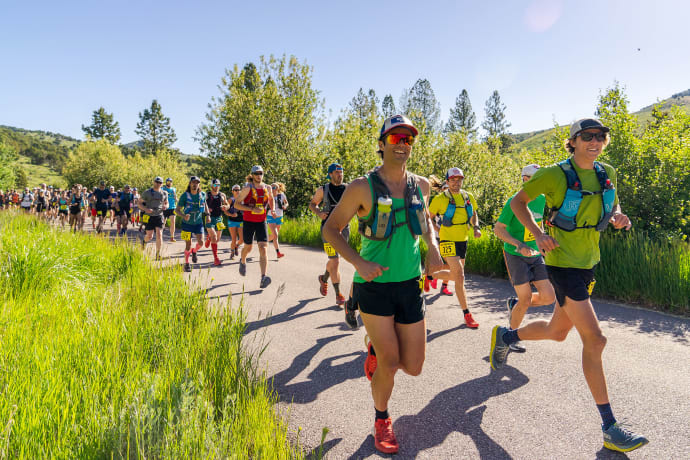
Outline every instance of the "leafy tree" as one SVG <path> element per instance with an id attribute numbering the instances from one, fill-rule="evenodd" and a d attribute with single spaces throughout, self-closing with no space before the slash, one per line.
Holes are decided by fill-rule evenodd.
<path id="1" fill-rule="evenodd" d="M 15 172 L 17 156 L 16 150 L 2 142 L 0 142 L 0 189 L 6 190 L 15 186 L 16 175 Z"/>
<path id="2" fill-rule="evenodd" d="M 164 150 L 170 149 L 177 139 L 174 129 L 170 125 L 170 119 L 163 115 L 160 104 L 154 99 L 151 104 L 150 109 L 144 109 L 144 111 L 139 113 L 139 121 L 135 130 L 136 134 L 140 136 L 143 141 L 143 147 L 142 149 L 145 154 L 154 155 Z"/>
<path id="3" fill-rule="evenodd" d="M 482 124 L 482 128 L 487 132 L 487 138 L 494 137 L 499 137 L 504 134 L 508 133 L 508 129 L 511 125 L 506 119 L 505 113 L 506 107 L 501 101 L 500 96 L 497 90 L 495 90 L 485 104 L 485 118 Z"/>
<path id="4" fill-rule="evenodd" d="M 70 155 L 63 169 L 63 175 L 70 186 L 79 183 L 88 187 L 92 187 L 98 184 L 100 180 L 105 180 L 108 184 L 117 185 L 123 184 L 127 166 L 125 159 L 119 147 L 110 143 L 104 139 L 83 142 Z"/>
<path id="5" fill-rule="evenodd" d="M 18 166 L 15 171 L 15 184 L 14 184 L 16 188 L 21 188 L 28 187 L 28 176 L 24 167 Z"/>
<path id="6" fill-rule="evenodd" d="M 384 98 L 382 102 L 382 112 L 384 119 L 386 119 L 396 114 L 397 114 L 395 104 L 393 98 L 389 93 Z"/>
<path id="7" fill-rule="evenodd" d="M 350 101 L 349 106 L 350 111 L 362 120 L 363 123 L 367 123 L 371 118 L 371 117 L 378 118 L 378 105 L 379 101 L 374 90 L 370 89 L 366 94 L 361 87 L 356 96 Z"/>
<path id="8" fill-rule="evenodd" d="M 86 134 L 87 138 L 93 140 L 105 139 L 112 144 L 116 144 L 120 141 L 121 135 L 118 121 L 114 121 L 114 117 L 112 113 L 107 113 L 103 107 L 98 108 L 100 109 L 94 111 L 92 115 L 92 122 L 90 126 L 81 126 L 82 131 Z"/>
<path id="9" fill-rule="evenodd" d="M 404 93 L 401 99 L 401 111 L 410 118 L 416 124 L 424 124 L 427 129 L 423 132 L 432 131 L 438 131 L 440 124 L 440 104 L 437 100 L 429 81 L 426 79 L 418 79 L 412 87 L 408 91 Z"/>
<path id="10" fill-rule="evenodd" d="M 460 132 L 469 138 L 473 138 L 477 135 L 476 118 L 466 89 L 463 89 L 461 93 L 456 99 L 454 108 L 451 108 L 448 122 L 446 123 L 445 130 L 446 133 Z"/>

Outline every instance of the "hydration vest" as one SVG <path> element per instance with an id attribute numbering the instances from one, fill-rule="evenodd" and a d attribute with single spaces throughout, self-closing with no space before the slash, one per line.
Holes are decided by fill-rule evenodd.
<path id="1" fill-rule="evenodd" d="M 330 190 L 331 182 L 327 182 L 323 187 L 323 198 L 322 203 L 321 210 L 329 214 L 336 205 L 337 205 L 340 199 L 336 200 Z M 346 186 L 348 184 L 341 184 Z"/>
<path id="2" fill-rule="evenodd" d="M 186 205 L 183 211 L 185 215 L 186 214 L 190 214 L 194 207 L 193 199 L 193 195 L 188 191 L 185 192 L 186 198 Z M 199 212 L 202 213 L 204 212 L 204 207 L 206 199 L 206 195 L 205 192 L 200 191 L 198 192 L 199 200 Z"/>
<path id="3" fill-rule="evenodd" d="M 468 194 L 464 190 L 460 190 L 464 200 L 465 206 L 460 207 L 465 209 L 467 214 L 467 219 L 464 223 L 454 224 L 452 221 L 456 211 L 457 206 L 452 193 L 447 190 L 444 193 L 450 201 L 442 218 L 442 226 L 446 227 L 450 227 L 454 225 L 470 225 L 470 221 L 474 213 L 472 204 Z"/>
<path id="4" fill-rule="evenodd" d="M 209 194 L 207 198 L 207 201 L 211 217 L 220 217 L 222 214 L 222 210 L 221 205 L 222 207 L 223 195 L 221 191 L 217 195 Z"/>
<path id="5" fill-rule="evenodd" d="M 605 230 L 613 213 L 615 198 L 615 190 L 603 165 L 595 160 L 594 168 L 601 190 L 593 192 L 583 191 L 581 182 L 569 158 L 558 163 L 567 180 L 567 190 L 563 201 L 558 208 L 552 207 L 549 211 L 549 216 L 546 220 L 547 224 L 568 231 L 585 228 L 593 228 L 601 232 Z M 583 198 L 590 195 L 602 195 L 602 213 L 599 222 L 595 225 L 577 226 L 576 219 Z"/>
<path id="6" fill-rule="evenodd" d="M 390 238 L 400 226 L 406 225 L 414 238 L 428 231 L 424 204 L 415 175 L 408 173 L 404 196 L 405 222 L 396 222 L 396 212 L 403 208 L 393 208 L 391 194 L 388 188 L 376 171 L 365 175 L 368 180 L 373 192 L 372 210 L 367 218 L 358 218 L 358 231 L 365 238 L 375 241 L 384 241 Z"/>

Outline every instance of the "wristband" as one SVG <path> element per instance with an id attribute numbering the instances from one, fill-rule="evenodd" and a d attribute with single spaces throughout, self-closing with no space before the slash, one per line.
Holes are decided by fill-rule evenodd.
<path id="1" fill-rule="evenodd" d="M 481 229 L 479 225 L 474 225 L 473 227 L 475 230 L 479 230 Z"/>

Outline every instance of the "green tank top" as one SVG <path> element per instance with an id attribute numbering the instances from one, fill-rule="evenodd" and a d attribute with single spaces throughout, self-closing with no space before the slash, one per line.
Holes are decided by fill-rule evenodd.
<path id="1" fill-rule="evenodd" d="M 360 256 L 366 260 L 374 262 L 389 268 L 382 275 L 374 279 L 373 282 L 384 283 L 405 281 L 421 277 L 421 262 L 419 242 L 419 238 L 413 237 L 406 224 L 397 228 L 388 240 L 382 241 L 375 241 L 362 237 Z M 393 198 L 393 207 L 396 211 L 395 218 L 398 223 L 406 222 L 407 214 L 403 198 Z M 354 282 L 359 283 L 367 282 L 355 271 Z M 373 206 L 371 212 L 376 212 Z"/>

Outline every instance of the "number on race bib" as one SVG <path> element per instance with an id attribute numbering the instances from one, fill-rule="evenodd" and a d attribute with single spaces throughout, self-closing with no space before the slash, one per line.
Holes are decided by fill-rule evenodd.
<path id="1" fill-rule="evenodd" d="M 328 243 L 324 243 L 324 250 L 329 257 L 333 257 L 337 255 L 337 254 L 336 250 L 332 247 L 332 245 Z"/>
<path id="2" fill-rule="evenodd" d="M 60 205 L 60 210 L 67 210 L 67 205 Z"/>
<path id="3" fill-rule="evenodd" d="M 226 227 L 222 221 L 218 221 L 216 225 L 216 229 L 219 231 L 221 231 L 226 228 Z"/>
<path id="4" fill-rule="evenodd" d="M 440 245 L 440 255 L 443 257 L 455 257 L 456 255 L 456 247 L 455 242 L 451 241 L 446 241 L 448 242 L 441 242 Z"/>
<path id="5" fill-rule="evenodd" d="M 147 223 L 149 222 L 150 216 L 146 214 L 145 213 L 142 217 L 142 222 L 146 224 Z"/>
<path id="6" fill-rule="evenodd" d="M 182 240 L 185 241 L 190 241 L 191 239 L 191 232 L 185 231 L 181 231 L 181 233 L 180 235 Z"/>

